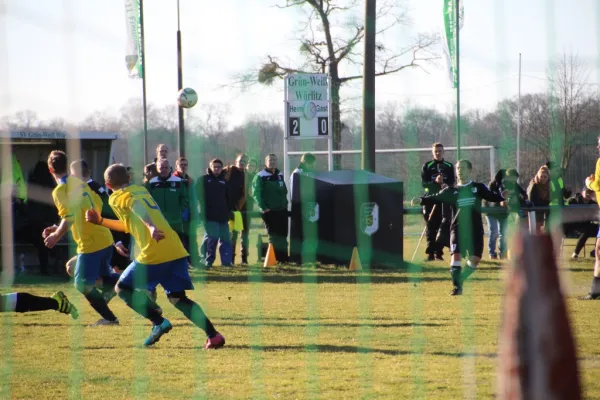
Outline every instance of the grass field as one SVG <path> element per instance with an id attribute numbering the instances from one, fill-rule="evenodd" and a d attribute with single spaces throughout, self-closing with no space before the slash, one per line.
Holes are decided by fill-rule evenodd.
<path id="1" fill-rule="evenodd" d="M 503 272 L 500 262 L 484 261 L 461 297 L 451 298 L 447 263 L 435 262 L 401 271 L 377 271 L 352 273 L 340 268 L 220 269 L 194 273 L 196 290 L 189 295 L 201 304 L 227 340 L 226 348 L 208 352 L 203 350 L 204 334 L 194 327 L 159 293 L 159 301 L 175 328 L 150 350 L 137 347 L 151 330 L 149 324 L 131 311 L 116 297 L 110 304 L 122 323 L 119 327 L 87 328 L 98 318 L 66 281 L 34 283 L 35 276 L 21 277 L 14 289 L 47 296 L 57 289 L 65 290 L 81 310 L 81 318 L 76 321 L 52 311 L 26 314 L 0 313 L 0 398 L 27 399 L 162 399 L 207 398 L 211 399 L 266 398 L 294 399 L 305 398 L 341 399 L 348 398 L 430 399 L 493 398 L 496 389 L 497 341 L 503 291 Z M 576 336 L 581 373 L 586 399 L 600 398 L 600 326 L 597 322 L 600 302 L 582 302 L 573 297 L 588 292 L 593 260 L 588 258 L 564 263 L 562 273 L 572 322 Z M 417 237 L 405 239 L 405 259 L 410 259 Z"/>

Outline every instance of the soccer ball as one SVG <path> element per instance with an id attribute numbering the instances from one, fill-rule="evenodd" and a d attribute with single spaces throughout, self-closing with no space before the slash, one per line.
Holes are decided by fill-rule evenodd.
<path id="1" fill-rule="evenodd" d="M 191 88 L 185 88 L 178 91 L 177 101 L 179 105 L 184 108 L 191 108 L 196 105 L 198 100 L 198 96 L 195 90 Z"/>

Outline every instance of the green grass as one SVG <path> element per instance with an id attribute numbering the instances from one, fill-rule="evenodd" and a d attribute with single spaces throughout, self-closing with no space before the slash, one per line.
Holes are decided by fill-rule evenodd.
<path id="1" fill-rule="evenodd" d="M 209 352 L 203 350 L 204 334 L 194 327 L 159 292 L 159 301 L 175 328 L 150 350 L 137 347 L 150 330 L 149 324 L 131 311 L 116 297 L 110 304 L 122 322 L 120 327 L 87 328 L 98 318 L 84 300 L 65 282 L 32 283 L 26 275 L 13 289 L 47 296 L 57 289 L 65 290 L 82 312 L 78 321 L 52 311 L 26 314 L 0 313 L 0 398 L 37 399 L 83 398 L 87 399 L 276 398 L 284 399 L 313 398 L 341 399 L 348 398 L 429 398 L 433 399 L 492 398 L 496 392 L 497 342 L 503 291 L 501 263 L 484 260 L 462 298 L 451 298 L 447 263 L 436 262 L 404 271 L 379 271 L 352 273 L 340 268 L 240 268 L 194 273 L 196 289 L 189 295 L 201 304 L 227 340 L 226 348 Z M 600 398 L 600 359 L 598 302 L 582 302 L 570 297 L 568 304 L 576 338 L 581 372 L 586 398 Z M 590 281 L 593 260 L 587 259 L 565 263 L 562 273 L 567 296 L 586 294 Z M 406 240 L 405 258 L 411 258 L 417 236 Z"/>

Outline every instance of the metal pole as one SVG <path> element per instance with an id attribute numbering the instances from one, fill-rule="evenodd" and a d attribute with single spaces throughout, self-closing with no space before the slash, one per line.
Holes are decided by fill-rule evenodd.
<path id="1" fill-rule="evenodd" d="M 460 7 L 461 3 L 460 0 L 456 2 L 456 24 L 455 28 L 456 32 L 456 95 L 456 124 L 457 146 L 457 160 L 461 160 L 461 135 L 460 130 L 461 126 L 460 119 L 460 56 L 460 39 L 459 41 L 460 33 Z"/>
<path id="2" fill-rule="evenodd" d="M 145 59 L 144 18 L 143 6 L 144 0 L 140 0 L 140 30 L 141 52 L 140 50 L 142 61 L 141 59 L 142 73 L 142 91 L 143 113 L 143 123 L 144 127 L 143 134 L 143 146 L 144 150 L 143 155 L 144 165 L 148 164 L 147 163 L 148 151 L 147 135 L 148 131 L 147 120 L 147 107 L 146 84 L 147 75 Z"/>
<path id="3" fill-rule="evenodd" d="M 362 145 L 362 158 L 361 162 L 363 170 L 375 172 L 375 70 L 375 58 L 376 16 L 376 0 L 366 0 L 365 7 L 365 49 L 363 75 L 363 114 Z"/>
<path id="4" fill-rule="evenodd" d="M 517 135 L 516 154 L 517 158 L 516 163 L 517 171 L 520 171 L 520 140 L 521 118 L 521 53 L 519 53 L 519 66 L 518 89 L 518 106 L 517 129 Z"/>
<path id="5" fill-rule="evenodd" d="M 180 2 L 181 1 L 177 0 L 177 58 L 178 62 L 177 66 L 178 84 L 178 91 L 183 88 L 182 63 L 182 42 L 180 26 Z M 179 134 L 179 157 L 185 157 L 185 135 L 184 116 L 184 112 L 182 107 L 178 106 Z"/>

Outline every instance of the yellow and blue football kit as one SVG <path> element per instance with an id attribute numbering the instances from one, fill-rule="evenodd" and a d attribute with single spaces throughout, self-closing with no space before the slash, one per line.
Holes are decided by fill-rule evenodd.
<path id="1" fill-rule="evenodd" d="M 148 191 L 144 187 L 137 185 L 131 185 L 113 192 L 109 199 L 109 203 L 119 220 L 123 222 L 126 232 L 131 234 L 135 241 L 138 251 L 135 259 L 122 274 L 119 283 L 132 288 L 145 288 L 153 291 L 160 283 L 167 293 L 176 292 L 193 289 L 187 266 L 187 259 L 188 254 L 176 232 L 172 229 Z M 149 230 L 140 217 L 134 214 L 133 209 L 135 203 L 142 207 L 157 229 L 163 232 L 165 237 L 158 242 L 153 239 Z M 143 271 L 146 282 L 142 282 L 138 279 L 134 279 L 136 271 Z"/>
<path id="2" fill-rule="evenodd" d="M 102 209 L 102 202 L 100 197 L 83 181 L 73 176 L 62 177 L 57 187 L 53 191 L 52 196 L 60 217 L 70 223 L 72 237 L 77 246 L 77 261 L 75 269 L 75 284 L 94 284 L 99 277 L 105 277 L 111 274 L 110 262 L 113 252 L 113 238 L 109 229 L 85 221 L 85 214 L 88 209 L 92 209 L 100 213 Z"/>

